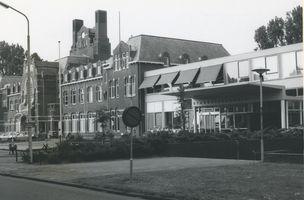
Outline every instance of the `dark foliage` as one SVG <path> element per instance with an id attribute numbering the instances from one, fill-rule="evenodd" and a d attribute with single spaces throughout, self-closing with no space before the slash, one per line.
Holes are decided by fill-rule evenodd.
<path id="1" fill-rule="evenodd" d="M 80 140 L 69 140 L 60 144 L 54 149 L 46 151 L 38 151 L 33 153 L 33 162 L 38 162 L 56 164 L 63 162 L 84 162 L 101 160 L 125 159 L 130 158 L 130 137 L 127 135 L 121 138 L 109 140 L 105 142 L 96 140 L 88 142 Z M 259 131 L 252 132 L 245 130 L 235 130 L 230 132 L 196 133 L 189 131 L 181 131 L 175 134 L 169 131 L 158 131 L 153 133 L 149 133 L 141 137 L 134 137 L 133 142 L 133 154 L 135 158 L 139 158 L 157 156 L 162 156 L 167 143 L 188 143 L 209 141 L 248 140 L 260 139 L 261 132 Z M 268 127 L 264 129 L 264 139 L 283 138 L 296 138 L 303 137 L 303 129 L 277 129 L 273 127 Z M 29 160 L 28 154 L 24 153 L 22 157 L 23 161 L 28 162 Z"/>

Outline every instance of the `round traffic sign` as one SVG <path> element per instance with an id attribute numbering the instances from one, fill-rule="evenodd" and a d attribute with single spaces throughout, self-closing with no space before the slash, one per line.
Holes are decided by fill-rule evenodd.
<path id="1" fill-rule="evenodd" d="M 122 115 L 122 119 L 124 124 L 129 127 L 134 127 L 138 126 L 141 121 L 142 117 L 142 115 L 141 111 L 138 107 L 134 106 L 130 106 L 132 107 L 127 107 L 124 111 Z"/>

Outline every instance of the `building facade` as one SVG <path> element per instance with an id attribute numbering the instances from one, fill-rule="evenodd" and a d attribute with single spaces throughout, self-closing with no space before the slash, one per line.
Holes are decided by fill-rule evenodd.
<path id="1" fill-rule="evenodd" d="M 1 84 L 3 118 L 3 126 L 2 130 L 5 132 L 27 132 L 26 125 L 28 118 L 28 103 L 31 104 L 31 117 L 30 121 L 33 121 L 35 125 L 31 131 L 37 134 L 43 132 L 52 135 L 58 133 L 59 111 L 59 104 L 58 69 L 58 62 L 50 62 L 38 61 L 32 60 L 30 67 L 30 73 L 27 69 L 27 63 L 25 62 L 22 76 L 8 76 L 2 77 Z M 27 85 L 29 72 L 30 74 L 30 91 L 31 101 L 28 102 Z"/>
<path id="2" fill-rule="evenodd" d="M 221 131 L 237 129 L 258 130 L 260 126 L 260 93 L 259 75 L 251 70 L 261 68 L 266 68 L 271 70 L 264 74 L 263 89 L 263 103 L 264 127 L 271 126 L 279 128 L 286 128 L 299 126 L 303 126 L 303 43 L 296 44 L 238 55 L 230 56 L 177 66 L 169 69 L 164 69 L 149 71 L 144 74 L 145 79 L 141 84 L 140 88 L 145 91 L 145 101 L 146 108 L 145 112 L 146 118 L 145 123 L 148 130 L 170 128 L 181 129 L 178 112 L 179 108 L 178 100 L 182 93 L 187 103 L 185 108 L 186 122 L 186 128 L 198 132 L 204 132 Z M 184 89 L 181 93 L 180 88 Z"/>

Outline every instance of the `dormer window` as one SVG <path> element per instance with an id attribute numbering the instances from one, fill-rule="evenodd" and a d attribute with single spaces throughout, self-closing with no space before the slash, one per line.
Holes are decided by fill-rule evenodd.
<path id="1" fill-rule="evenodd" d="M 204 56 L 200 56 L 198 59 L 198 61 L 208 60 L 208 58 L 205 54 Z"/>
<path id="2" fill-rule="evenodd" d="M 180 63 L 185 64 L 186 64 L 190 63 L 190 59 L 188 54 L 185 53 L 179 56 Z"/>
<path id="3" fill-rule="evenodd" d="M 102 75 L 102 66 L 100 65 L 98 66 L 97 67 L 97 73 L 98 75 Z"/>
<path id="4" fill-rule="evenodd" d="M 73 80 L 73 82 L 76 78 L 76 74 L 75 71 L 76 70 L 72 71 L 71 76 L 71 80 Z"/>
<path id="5" fill-rule="evenodd" d="M 166 52 L 159 54 L 160 61 L 161 60 L 164 64 L 164 66 L 170 66 L 170 54 L 167 52 Z"/>
<path id="6" fill-rule="evenodd" d="M 68 82 L 68 73 L 65 73 L 64 76 L 64 82 Z"/>
<path id="7" fill-rule="evenodd" d="M 84 77 L 84 70 L 82 69 L 80 69 L 79 74 L 80 79 L 83 79 Z"/>
<path id="8" fill-rule="evenodd" d="M 92 67 L 91 67 L 89 68 L 88 69 L 88 77 L 92 77 Z"/>

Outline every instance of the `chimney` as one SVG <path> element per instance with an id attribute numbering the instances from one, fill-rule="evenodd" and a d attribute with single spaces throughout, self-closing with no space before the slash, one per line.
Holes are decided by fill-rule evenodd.
<path id="1" fill-rule="evenodd" d="M 95 27 L 96 31 L 95 33 L 95 37 L 98 41 L 99 38 L 107 38 L 107 13 L 106 11 L 98 10 L 95 13 Z"/>
<path id="2" fill-rule="evenodd" d="M 74 20 L 73 21 L 73 46 L 71 47 L 75 48 L 77 44 L 77 34 L 83 25 L 83 20 L 76 19 Z"/>

